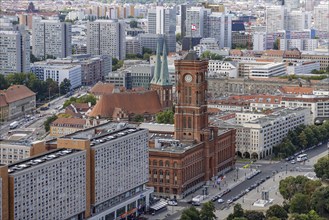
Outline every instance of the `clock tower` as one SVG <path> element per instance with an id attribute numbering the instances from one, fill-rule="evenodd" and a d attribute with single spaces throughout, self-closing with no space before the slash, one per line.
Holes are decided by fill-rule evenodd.
<path id="1" fill-rule="evenodd" d="M 175 61 L 177 93 L 177 104 L 175 108 L 175 139 L 183 141 L 195 141 L 199 142 L 203 141 L 203 132 L 208 129 L 208 123 L 207 104 L 206 97 L 207 87 L 206 74 L 208 66 L 208 61 L 198 59 L 197 55 L 194 50 L 189 52 L 184 59 Z"/>

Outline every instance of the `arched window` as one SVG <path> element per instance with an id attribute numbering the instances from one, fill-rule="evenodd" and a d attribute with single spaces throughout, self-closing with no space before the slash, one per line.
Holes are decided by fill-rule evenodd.
<path id="1" fill-rule="evenodd" d="M 153 166 L 157 166 L 157 161 L 155 159 L 153 162 Z"/>
<path id="2" fill-rule="evenodd" d="M 167 160 L 166 159 L 165 166 L 166 167 L 170 167 L 170 162 Z"/>
<path id="3" fill-rule="evenodd" d="M 159 162 L 159 166 L 163 166 L 163 161 L 161 159 Z"/>
<path id="4" fill-rule="evenodd" d="M 174 162 L 174 168 L 177 168 L 178 167 L 177 162 Z"/>

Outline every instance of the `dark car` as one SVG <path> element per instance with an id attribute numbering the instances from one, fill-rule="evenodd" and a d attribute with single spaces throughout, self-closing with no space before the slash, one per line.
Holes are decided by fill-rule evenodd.
<path id="1" fill-rule="evenodd" d="M 214 196 L 211 200 L 213 202 L 217 201 L 219 198 L 218 196 Z"/>
<path id="2" fill-rule="evenodd" d="M 268 174 L 268 176 L 266 176 L 266 179 L 270 179 L 271 178 Z"/>

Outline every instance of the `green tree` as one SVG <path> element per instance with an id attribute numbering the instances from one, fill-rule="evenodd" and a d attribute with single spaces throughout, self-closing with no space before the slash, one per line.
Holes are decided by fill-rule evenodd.
<path id="1" fill-rule="evenodd" d="M 47 78 L 49 79 L 46 79 L 47 89 L 48 87 L 48 92 L 51 97 L 58 93 L 59 89 L 58 88 L 58 83 L 51 78 Z"/>
<path id="2" fill-rule="evenodd" d="M 143 59 L 149 61 L 150 59 L 150 57 L 151 55 L 147 53 L 144 53 L 143 55 Z"/>
<path id="3" fill-rule="evenodd" d="M 50 124 L 58 118 L 56 115 L 52 115 L 51 117 L 48 117 L 44 123 L 44 127 L 47 133 L 50 129 Z"/>
<path id="4" fill-rule="evenodd" d="M 275 217 L 280 218 L 278 219 L 284 220 L 288 218 L 288 214 L 284 208 L 279 205 L 275 204 L 275 205 L 270 206 L 268 210 L 266 212 L 266 218 Z"/>
<path id="5" fill-rule="evenodd" d="M 64 108 L 65 108 L 71 104 L 78 103 L 91 103 L 91 105 L 95 105 L 97 101 L 95 96 L 91 94 L 86 94 L 88 95 L 85 95 L 79 98 L 73 97 L 72 97 L 64 102 L 63 107 Z"/>
<path id="6" fill-rule="evenodd" d="M 216 215 L 214 214 L 215 212 L 215 207 L 213 203 L 214 202 L 209 201 L 209 202 L 204 203 L 202 206 L 200 213 L 200 219 L 203 220 L 214 220 L 216 219 Z"/>
<path id="7" fill-rule="evenodd" d="M 9 86 L 9 84 L 7 80 L 3 74 L 0 74 L 0 90 L 7 89 Z"/>
<path id="8" fill-rule="evenodd" d="M 27 83 L 28 77 L 27 79 L 27 74 L 23 73 L 10 73 L 12 74 L 8 74 L 6 77 L 7 82 L 11 85 L 25 85 L 26 81 Z"/>
<path id="9" fill-rule="evenodd" d="M 315 172 L 317 177 L 323 179 L 329 179 L 329 157 L 327 156 L 320 158 L 314 166 L 314 170 Z"/>
<path id="10" fill-rule="evenodd" d="M 301 132 L 299 136 L 298 135 L 299 139 L 299 144 L 300 144 L 299 146 L 304 149 L 308 146 L 308 142 L 306 134 L 303 132 L 305 131 Z"/>
<path id="11" fill-rule="evenodd" d="M 138 22 L 135 20 L 131 20 L 129 24 L 130 26 L 130 28 L 137 28 L 138 26 Z"/>
<path id="12" fill-rule="evenodd" d="M 153 53 L 152 49 L 144 47 L 143 46 L 142 51 L 143 56 L 146 52 L 148 54 L 152 54 Z"/>
<path id="13" fill-rule="evenodd" d="M 273 48 L 274 50 L 278 50 L 279 48 L 280 40 L 281 39 L 277 38 L 274 43 Z"/>
<path id="14" fill-rule="evenodd" d="M 290 202 L 290 213 L 300 213 L 298 214 L 304 213 L 308 213 L 310 210 L 310 200 L 309 196 L 301 193 L 296 193 L 293 197 Z"/>
<path id="15" fill-rule="evenodd" d="M 143 115 L 142 115 L 136 114 L 138 115 L 134 115 L 132 119 L 132 121 L 137 122 L 143 122 L 144 120 L 144 119 Z"/>
<path id="16" fill-rule="evenodd" d="M 30 54 L 30 62 L 32 63 L 40 61 L 42 61 L 36 57 L 31 53 Z"/>
<path id="17" fill-rule="evenodd" d="M 309 180 L 307 177 L 303 176 L 299 176 L 295 177 L 290 176 L 280 181 L 279 186 L 279 190 L 284 199 L 291 200 L 292 197 L 297 193 L 304 193 L 305 195 L 306 189 L 306 183 L 313 180 Z"/>
<path id="18" fill-rule="evenodd" d="M 249 220 L 264 220 L 265 218 L 265 216 L 263 212 L 251 210 L 246 210 L 244 213 L 244 217 Z"/>
<path id="19" fill-rule="evenodd" d="M 208 51 L 203 52 L 200 57 L 202 59 L 218 60 L 223 60 L 223 57 L 218 54 L 214 53 L 211 52 L 207 50 Z"/>
<path id="20" fill-rule="evenodd" d="M 112 57 L 112 71 L 115 71 L 119 69 L 123 66 L 123 61 L 121 60 L 116 59 L 118 58 Z"/>
<path id="21" fill-rule="evenodd" d="M 237 218 L 244 218 L 244 211 L 241 205 L 242 204 L 237 203 L 239 204 L 236 204 L 233 208 L 233 213 L 230 214 L 227 218 L 227 220 L 233 220 Z"/>
<path id="22" fill-rule="evenodd" d="M 174 112 L 171 110 L 166 110 L 166 111 L 158 113 L 156 116 L 156 121 L 157 123 L 168 124 L 174 124 Z"/>
<path id="23" fill-rule="evenodd" d="M 180 218 L 180 220 L 200 220 L 200 212 L 193 206 L 187 209 L 183 210 L 182 214 Z"/>
<path id="24" fill-rule="evenodd" d="M 60 87 L 60 93 L 63 95 L 69 93 L 67 92 L 71 92 L 70 91 L 71 84 L 69 79 L 66 78 L 61 82 Z"/>
<path id="25" fill-rule="evenodd" d="M 176 36 L 176 42 L 180 42 L 181 44 L 182 38 L 181 33 L 177 33 Z"/>
<path id="26" fill-rule="evenodd" d="M 327 187 L 321 187 L 316 190 L 312 195 L 311 202 L 311 207 L 320 215 L 329 215 L 329 186 L 325 186 Z"/>
<path id="27" fill-rule="evenodd" d="M 290 216 L 289 220 L 324 220 L 324 218 L 323 218 L 317 214 L 314 210 L 312 210 L 306 214 L 299 214 L 295 213 Z"/>

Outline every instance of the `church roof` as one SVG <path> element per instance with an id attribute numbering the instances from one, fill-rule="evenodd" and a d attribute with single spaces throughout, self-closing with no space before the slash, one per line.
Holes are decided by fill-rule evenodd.
<path id="1" fill-rule="evenodd" d="M 168 63 L 167 60 L 167 47 L 164 39 L 163 50 L 163 56 L 161 68 L 160 75 L 158 80 L 156 84 L 158 85 L 165 86 L 171 85 L 171 83 L 169 79 Z"/>
<path id="2" fill-rule="evenodd" d="M 153 77 L 151 81 L 151 84 L 156 84 L 160 76 L 161 68 L 161 63 L 160 46 L 160 41 L 159 39 L 157 43 L 156 58 L 155 69 Z"/>
<path id="3" fill-rule="evenodd" d="M 162 109 L 160 101 L 158 95 L 156 91 L 145 91 L 147 92 L 131 93 L 116 93 L 102 96 L 88 116 L 112 117 L 115 109 L 119 108 L 129 114 L 133 113 L 136 114 L 145 114 L 143 113 L 155 114 L 161 111 Z"/>

